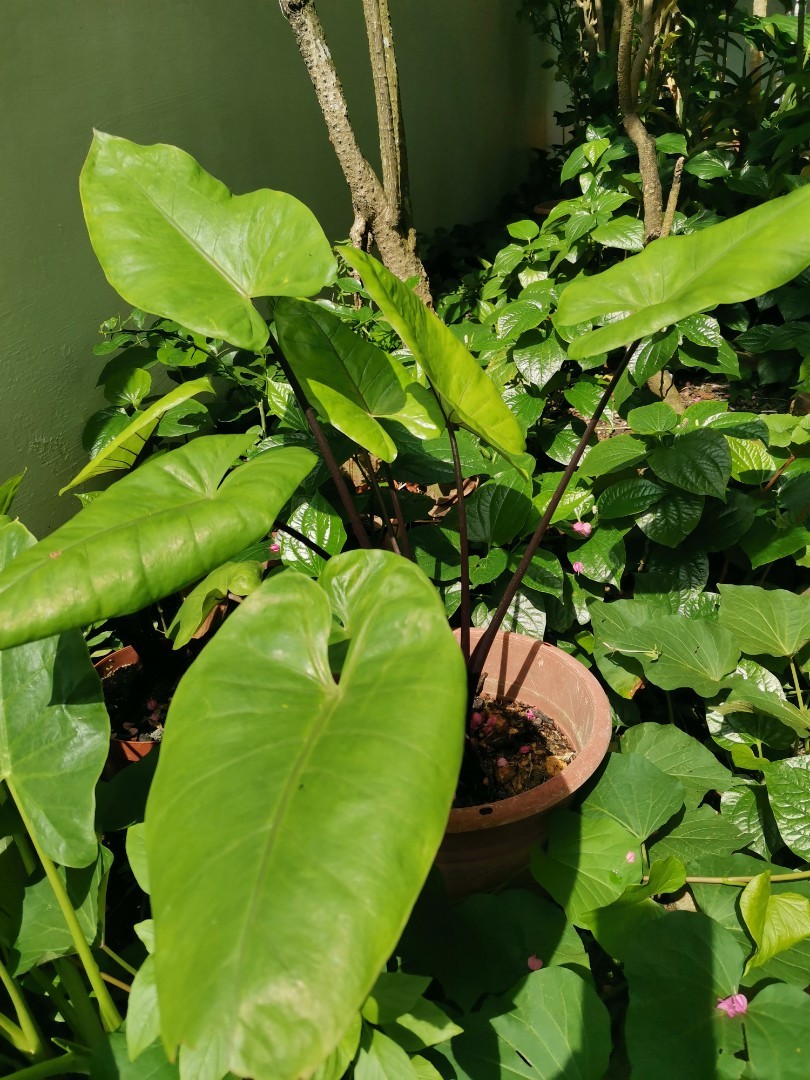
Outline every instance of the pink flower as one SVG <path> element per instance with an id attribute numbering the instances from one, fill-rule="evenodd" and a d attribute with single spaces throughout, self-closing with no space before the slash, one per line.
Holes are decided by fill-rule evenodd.
<path id="1" fill-rule="evenodd" d="M 507 761 L 505 757 L 500 757 L 497 761 L 497 765 L 500 769 L 508 765 Z"/>
<path id="2" fill-rule="evenodd" d="M 625 856 L 625 862 L 629 864 L 634 864 L 636 860 L 636 854 L 632 851 L 628 851 Z"/>
<path id="3" fill-rule="evenodd" d="M 527 962 L 528 968 L 532 971 L 537 971 L 543 967 L 543 961 L 533 954 L 534 955 L 529 956 Z"/>
<path id="4" fill-rule="evenodd" d="M 274 554 L 280 552 L 280 544 L 277 542 L 273 542 L 269 547 L 269 551 Z"/>
<path id="5" fill-rule="evenodd" d="M 527 709 L 525 714 L 527 719 L 532 720 L 536 719 L 535 718 L 535 714 L 531 709 Z"/>
<path id="6" fill-rule="evenodd" d="M 470 726 L 472 731 L 478 730 L 484 722 L 484 716 L 479 712 L 473 712 L 471 718 Z"/>
<path id="7" fill-rule="evenodd" d="M 718 999 L 716 1008 L 727 1013 L 727 1015 L 732 1018 L 738 1015 L 744 1015 L 747 1011 L 748 1005 L 748 1001 L 745 995 L 741 994 L 735 994 L 723 999 Z"/>
<path id="8" fill-rule="evenodd" d="M 590 536 L 592 531 L 592 527 L 590 523 L 578 521 L 572 525 L 573 531 L 584 537 Z"/>
<path id="9" fill-rule="evenodd" d="M 572 569 L 575 574 L 581 573 L 584 569 L 584 565 L 579 561 L 572 562 Z"/>
<path id="10" fill-rule="evenodd" d="M 531 750 L 531 746 L 527 744 L 528 745 L 522 745 L 520 748 L 520 753 L 524 754 L 528 754 Z"/>

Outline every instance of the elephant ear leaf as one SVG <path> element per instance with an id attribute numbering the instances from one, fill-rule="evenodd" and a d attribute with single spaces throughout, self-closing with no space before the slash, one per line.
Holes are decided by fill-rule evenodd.
<path id="1" fill-rule="evenodd" d="M 205 1047 L 237 1075 L 293 1080 L 310 1075 L 338 1044 L 366 998 L 399 937 L 440 844 L 454 792 L 462 750 L 466 691 L 464 664 L 433 586 L 413 563 L 383 551 L 354 551 L 332 557 L 317 583 L 290 569 L 266 581 L 226 622 L 185 675 L 173 699 L 146 815 L 146 839 L 156 937 L 155 963 L 164 1045 L 197 1051 Z M 330 667 L 329 642 L 338 623 L 349 642 L 338 683 Z M 210 971 L 220 972 L 212 994 Z"/>
<path id="2" fill-rule="evenodd" d="M 94 826 L 95 790 L 109 747 L 109 722 L 98 677 L 94 671 L 81 632 L 76 630 L 0 651 L 0 780 L 5 782 L 33 837 L 48 857 L 65 866 L 84 867 L 96 860 L 98 845 Z M 0 568 L 9 569 L 35 545 L 35 539 L 18 521 L 9 521 L 0 527 Z"/>
<path id="3" fill-rule="evenodd" d="M 370 342 L 357 335 L 336 316 L 325 308 L 305 300 L 280 299 L 274 307 L 274 318 L 281 347 L 307 395 L 334 427 L 384 461 L 394 461 L 397 446 L 378 420 L 385 419 L 398 421 L 418 438 L 426 439 L 440 436 L 445 425 L 438 404 L 429 390 L 416 382 L 401 363 Z"/>
<path id="4" fill-rule="evenodd" d="M 226 340 L 241 348 L 258 352 L 267 342 L 268 327 L 252 303 L 252 297 L 314 295 L 336 278 L 336 263 L 328 242 L 313 214 L 299 201 L 285 193 L 263 189 L 244 195 L 234 195 L 184 151 L 166 144 L 144 146 L 97 131 L 80 177 L 80 192 L 88 231 L 95 252 L 111 285 L 132 305 L 176 321 L 195 332 Z"/>
<path id="5" fill-rule="evenodd" d="M 253 442 L 252 436 L 213 436 L 201 437 L 172 452 L 152 458 L 97 497 L 68 522 L 20 556 L 0 574 L 0 649 L 112 617 L 131 613 L 194 582 L 270 531 L 275 517 L 316 462 L 315 454 L 301 447 L 278 448 L 263 453 L 224 476 Z"/>
<path id="6" fill-rule="evenodd" d="M 495 385 L 463 345 L 440 319 L 422 303 L 411 289 L 372 257 L 353 247 L 340 246 L 340 254 L 361 276 L 366 290 L 410 351 L 439 396 L 449 420 L 471 431 L 522 469 L 525 443 L 519 424 L 499 394 Z"/>
<path id="7" fill-rule="evenodd" d="M 571 359 L 583 359 L 630 344 L 696 313 L 709 311 L 718 305 L 744 301 L 772 290 L 796 277 L 810 262 L 810 186 L 805 186 L 739 215 L 689 235 L 672 236 L 654 241 L 643 251 L 591 277 L 578 277 L 562 291 L 556 317 L 560 325 L 572 325 L 619 312 L 623 317 L 576 339 L 568 348 Z"/>

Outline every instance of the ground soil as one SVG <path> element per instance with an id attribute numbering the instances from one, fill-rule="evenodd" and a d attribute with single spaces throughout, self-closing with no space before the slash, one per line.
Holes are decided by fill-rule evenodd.
<path id="1" fill-rule="evenodd" d="M 138 664 L 118 668 L 103 678 L 102 683 L 106 705 L 110 716 L 112 737 L 126 741 L 157 742 L 161 740 L 168 706 L 180 677 L 179 671 L 158 678 Z"/>
<path id="2" fill-rule="evenodd" d="M 458 808 L 505 799 L 536 787 L 565 768 L 575 757 L 574 747 L 553 720 L 537 709 L 520 702 L 513 702 L 483 694 L 476 698 L 469 726 L 464 761 L 454 804 Z"/>

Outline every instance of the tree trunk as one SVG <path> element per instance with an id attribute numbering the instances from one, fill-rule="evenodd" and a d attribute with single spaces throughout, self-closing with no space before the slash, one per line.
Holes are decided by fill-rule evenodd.
<path id="1" fill-rule="evenodd" d="M 352 243 L 365 247 L 372 238 L 386 267 L 402 280 L 418 277 L 417 293 L 426 304 L 431 302 L 427 274 L 416 252 L 415 233 L 410 224 L 407 202 L 407 172 L 396 69 L 387 0 L 363 0 L 375 88 L 383 169 L 382 183 L 360 150 L 349 116 L 344 92 L 313 0 L 279 0 L 281 12 L 289 23 L 309 74 L 326 124 L 329 136 L 350 191 L 355 217 L 351 232 Z"/>

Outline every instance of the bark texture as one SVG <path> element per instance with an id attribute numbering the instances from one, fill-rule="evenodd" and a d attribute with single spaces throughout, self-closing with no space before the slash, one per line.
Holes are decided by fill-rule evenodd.
<path id="1" fill-rule="evenodd" d="M 313 0 L 279 0 L 280 11 L 288 21 L 308 72 L 327 127 L 328 134 L 350 192 L 355 216 L 351 232 L 352 244 L 368 248 L 373 239 L 385 266 L 401 279 L 418 278 L 417 294 L 427 303 L 431 302 L 427 275 L 416 251 L 415 235 L 407 211 L 407 172 L 396 69 L 387 0 L 363 0 L 368 32 L 379 124 L 383 172 L 382 182 L 362 153 L 351 124 L 345 95 Z"/>

